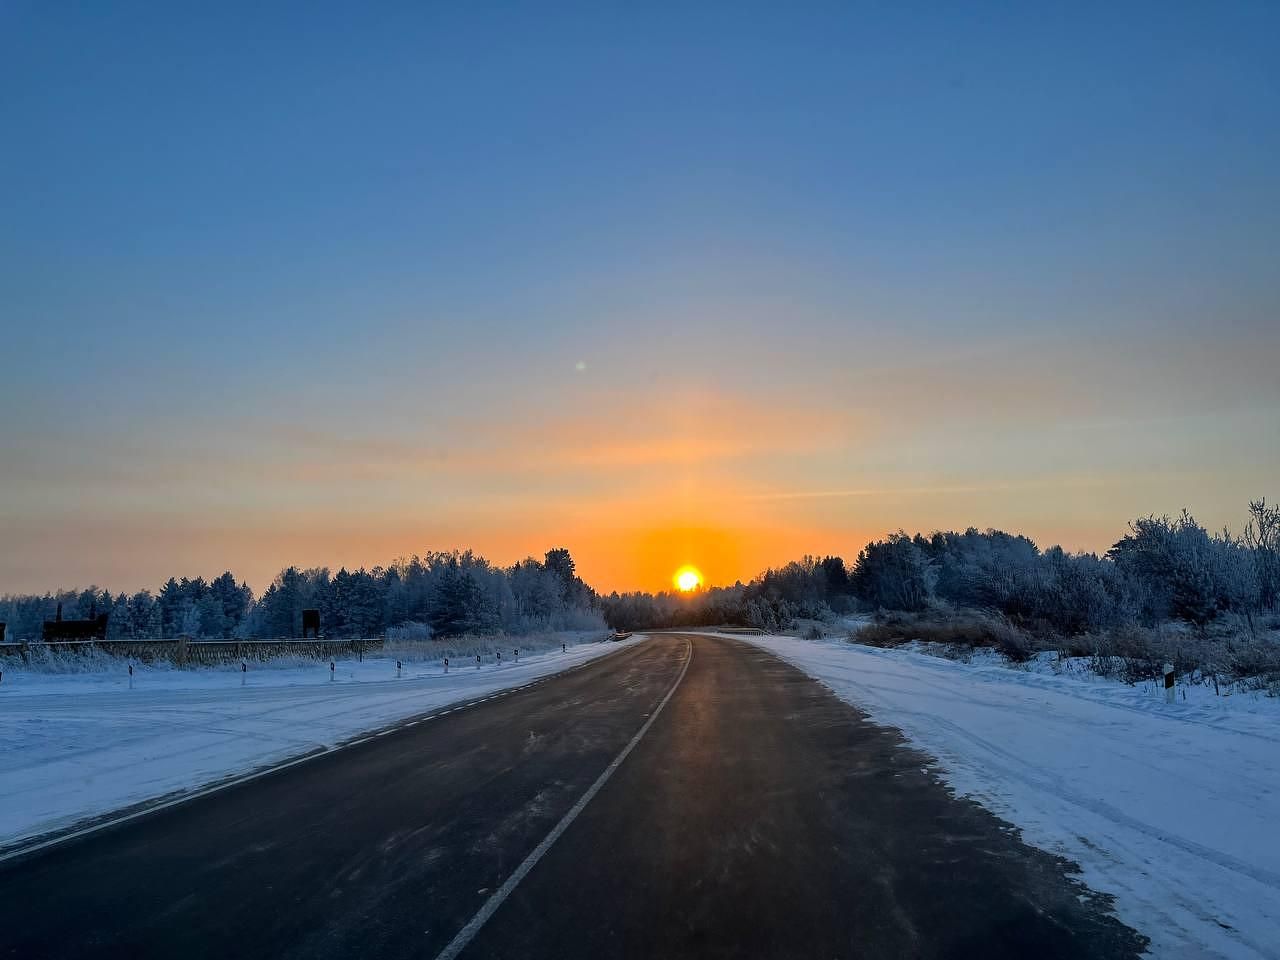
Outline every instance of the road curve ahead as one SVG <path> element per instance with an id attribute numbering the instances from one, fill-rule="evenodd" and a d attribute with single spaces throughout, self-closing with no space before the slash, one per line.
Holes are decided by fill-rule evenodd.
<path id="1" fill-rule="evenodd" d="M 1144 940 L 1105 911 L 1106 903 L 1067 877 L 1067 863 L 1022 844 L 1011 829 L 973 803 L 955 799 L 925 769 L 924 759 L 792 667 L 747 644 L 708 636 L 662 635 L 534 686 L 0 866 L 0 957 L 499 957 L 503 958 L 716 957 L 870 958 L 1137 957 Z"/>

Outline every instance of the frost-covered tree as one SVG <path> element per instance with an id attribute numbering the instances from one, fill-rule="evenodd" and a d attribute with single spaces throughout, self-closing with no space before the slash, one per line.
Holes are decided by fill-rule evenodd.
<path id="1" fill-rule="evenodd" d="M 214 618 L 212 625 L 217 627 L 219 632 L 209 635 L 230 637 L 236 633 L 246 616 L 253 597 L 252 591 L 246 583 L 237 584 L 235 578 L 230 571 L 226 571 L 209 584 L 209 593 L 216 605 L 216 615 L 211 614 Z"/>
<path id="2" fill-rule="evenodd" d="M 452 559 L 442 571 L 436 585 L 436 592 L 429 610 L 427 622 L 436 636 L 446 637 L 493 630 L 497 623 L 497 616 L 482 587 L 470 570 L 460 565 L 456 559 Z"/>
<path id="3" fill-rule="evenodd" d="M 1255 573 L 1258 580 L 1258 601 L 1260 608 L 1268 610 L 1275 609 L 1280 602 L 1280 506 L 1268 506 L 1263 498 L 1249 503 L 1249 520 L 1245 527 L 1242 539 L 1244 546 L 1254 554 Z"/>
<path id="4" fill-rule="evenodd" d="M 568 550 L 564 548 L 556 548 L 545 552 L 545 568 L 556 576 L 561 583 L 563 591 L 567 594 L 576 578 L 576 566 Z"/>
<path id="5" fill-rule="evenodd" d="M 1249 615 L 1259 607 L 1260 591 L 1254 551 L 1225 531 L 1219 535 L 1210 535 L 1186 510 L 1177 518 L 1151 516 L 1133 521 L 1129 534 L 1114 545 L 1108 555 L 1124 573 L 1143 585 L 1147 604 L 1146 619 L 1154 621 L 1170 617 L 1188 622 L 1202 629 L 1219 614 L 1229 611 Z"/>
<path id="6" fill-rule="evenodd" d="M 129 601 L 125 593 L 120 593 L 112 603 L 108 625 L 108 639 L 134 639 L 133 623 L 129 607 Z"/>
<path id="7" fill-rule="evenodd" d="M 910 611 L 924 610 L 931 594 L 930 577 L 927 560 L 919 545 L 903 532 L 899 531 L 883 540 L 871 542 L 859 553 L 851 579 L 856 594 L 865 602 L 874 607 Z"/>
<path id="8" fill-rule="evenodd" d="M 159 605 L 149 591 L 143 590 L 133 595 L 129 601 L 129 613 L 133 636 L 140 638 L 157 639 L 161 637 L 163 630 L 162 613 Z"/>

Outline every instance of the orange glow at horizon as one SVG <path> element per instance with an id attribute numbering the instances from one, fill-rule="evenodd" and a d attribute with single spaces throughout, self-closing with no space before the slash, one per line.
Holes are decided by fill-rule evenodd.
<path id="1" fill-rule="evenodd" d="M 903 526 L 908 532 L 993 526 L 1071 549 L 1105 550 L 1123 530 L 1124 518 L 1142 515 L 1150 503 L 1171 511 L 1185 498 L 1222 524 L 1259 484 L 1247 476 L 1226 487 L 1208 475 L 1188 492 L 1186 475 L 1127 468 L 991 476 L 976 454 L 929 435 L 953 463 L 895 466 L 918 451 L 908 442 L 879 435 L 877 424 L 821 408 L 796 419 L 782 405 L 729 391 L 673 389 L 660 394 L 604 395 L 566 411 L 542 410 L 535 429 L 519 433 L 504 420 L 462 419 L 447 425 L 454 443 L 446 448 L 416 437 L 356 436 L 307 429 L 263 433 L 264 454 L 217 464 L 202 450 L 144 463 L 122 458 L 96 474 L 90 500 L 77 474 L 6 463 L 6 493 L 20 489 L 54 512 L 7 517 L 6 537 L 31 549 L 0 553 L 0 587 L 38 592 L 54 584 L 103 584 L 113 590 L 157 589 L 170 575 L 213 577 L 228 569 L 260 594 L 289 565 L 372 569 L 401 557 L 433 550 L 471 549 L 501 567 L 559 546 L 571 550 L 579 576 L 601 593 L 673 590 L 673 564 L 697 558 L 698 587 L 730 586 L 804 555 L 838 555 L 851 565 L 864 544 Z M 253 497 L 229 505 L 227 491 L 252 483 Z M 1051 494 L 1055 511 L 1046 518 L 1044 502 Z"/>

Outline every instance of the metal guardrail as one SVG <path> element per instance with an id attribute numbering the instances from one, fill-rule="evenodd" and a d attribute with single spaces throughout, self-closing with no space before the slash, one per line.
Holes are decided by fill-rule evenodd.
<path id="1" fill-rule="evenodd" d="M 100 651 L 112 655 L 145 661 L 166 660 L 176 663 L 215 663 L 242 660 L 267 660 L 279 656 L 289 655 L 320 659 L 330 659 L 337 655 L 351 653 L 360 655 L 383 648 L 384 640 L 380 638 L 344 639 L 199 640 L 180 638 L 176 639 L 136 639 L 0 643 L 0 655 L 17 655 L 27 660 L 34 651 L 66 653 Z"/>

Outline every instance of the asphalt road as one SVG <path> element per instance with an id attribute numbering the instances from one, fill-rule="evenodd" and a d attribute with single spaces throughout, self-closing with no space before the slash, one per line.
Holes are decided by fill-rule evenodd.
<path id="1" fill-rule="evenodd" d="M 1106 904 L 1069 877 L 1067 863 L 1020 843 L 1014 831 L 975 804 L 953 798 L 895 732 L 875 725 L 789 665 L 736 640 L 667 634 L 520 691 L 0 866 L 0 955 L 22 957 L 549 957 L 794 957 L 799 958 L 1136 957 L 1144 940 L 1105 911 Z"/>

